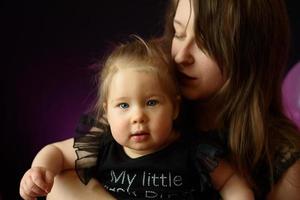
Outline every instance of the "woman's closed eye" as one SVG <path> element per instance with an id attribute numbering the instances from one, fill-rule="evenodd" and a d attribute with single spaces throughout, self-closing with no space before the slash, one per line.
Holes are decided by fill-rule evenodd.
<path id="1" fill-rule="evenodd" d="M 175 31 L 174 36 L 174 38 L 179 40 L 183 40 L 185 38 L 185 34 L 180 33 L 176 33 Z"/>

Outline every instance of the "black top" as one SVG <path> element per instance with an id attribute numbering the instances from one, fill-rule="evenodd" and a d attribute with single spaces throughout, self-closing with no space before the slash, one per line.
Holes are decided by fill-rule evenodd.
<path id="1" fill-rule="evenodd" d="M 160 151 L 136 158 L 131 158 L 126 155 L 122 147 L 114 140 L 109 132 L 101 133 L 89 132 L 95 122 L 92 118 L 86 116 L 82 118 L 79 128 L 77 130 L 78 134 L 75 138 L 74 146 L 77 150 L 76 170 L 82 182 L 86 184 L 93 177 L 100 181 L 103 186 L 113 195 L 119 199 L 184 199 L 213 199 L 219 195 L 215 192 L 210 192 L 213 191 L 210 181 L 209 173 L 217 167 L 220 157 L 225 153 L 218 144 L 208 140 L 200 134 L 184 134 L 175 142 Z M 97 127 L 104 130 L 102 126 L 98 124 Z M 210 197 L 207 198 L 208 192 Z"/>

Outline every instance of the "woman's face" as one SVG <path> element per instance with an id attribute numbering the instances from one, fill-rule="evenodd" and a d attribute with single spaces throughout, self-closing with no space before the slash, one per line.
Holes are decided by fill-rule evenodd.
<path id="1" fill-rule="evenodd" d="M 172 43 L 172 56 L 177 64 L 179 75 L 180 84 L 183 96 L 191 100 L 200 100 L 204 101 L 208 100 L 221 88 L 224 83 L 224 79 L 220 69 L 214 60 L 210 57 L 202 50 L 197 46 L 196 41 L 194 28 L 194 24 L 195 18 L 193 5 L 190 4 L 193 3 L 189 0 L 179 0 L 178 6 L 174 17 L 173 24 L 175 31 Z"/>

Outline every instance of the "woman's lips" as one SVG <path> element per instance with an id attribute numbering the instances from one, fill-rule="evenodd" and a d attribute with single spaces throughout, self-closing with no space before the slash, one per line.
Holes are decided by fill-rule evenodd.
<path id="1" fill-rule="evenodd" d="M 190 76 L 187 75 L 183 73 L 179 73 L 179 81 L 184 84 L 186 84 L 194 82 L 196 79 L 197 81 L 197 78 Z"/>

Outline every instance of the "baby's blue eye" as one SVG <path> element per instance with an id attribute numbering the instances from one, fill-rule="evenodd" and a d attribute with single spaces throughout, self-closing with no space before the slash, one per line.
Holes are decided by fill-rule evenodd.
<path id="1" fill-rule="evenodd" d="M 129 107 L 129 104 L 127 103 L 121 103 L 117 105 L 119 106 L 117 107 L 121 107 L 119 108 L 125 109 Z"/>
<path id="2" fill-rule="evenodd" d="M 148 102 L 147 100 L 147 105 L 150 106 L 154 106 L 158 104 L 159 103 L 158 100 L 149 100 Z"/>

